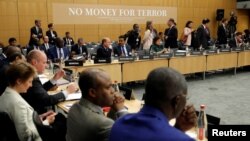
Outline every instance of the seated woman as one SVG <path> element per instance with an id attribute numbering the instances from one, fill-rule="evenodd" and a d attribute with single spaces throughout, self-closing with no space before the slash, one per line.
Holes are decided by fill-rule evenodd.
<path id="1" fill-rule="evenodd" d="M 161 38 L 158 36 L 157 36 L 153 39 L 153 43 L 150 48 L 150 53 L 156 54 L 159 55 L 157 54 L 162 54 L 167 52 L 167 49 L 162 46 L 164 45 L 161 45 Z"/>
<path id="2" fill-rule="evenodd" d="M 18 137 L 21 141 L 26 141 L 30 139 L 34 141 L 40 141 L 42 140 L 39 134 L 33 121 L 33 117 L 32 115 L 34 111 L 32 107 L 21 97 L 20 93 L 26 93 L 27 89 L 31 86 L 32 86 L 32 82 L 33 78 L 36 74 L 34 68 L 30 65 L 24 62 L 20 62 L 15 64 L 10 65 L 6 72 L 6 75 L 8 79 L 9 85 L 5 90 L 1 97 L 0 98 L 0 112 L 4 112 L 8 114 L 10 118 L 13 122 L 15 126 Z M 42 121 L 42 119 L 46 119 L 43 123 L 48 125 L 54 121 L 54 113 L 50 112 L 49 114 L 46 114 L 46 117 L 40 117 Z"/>

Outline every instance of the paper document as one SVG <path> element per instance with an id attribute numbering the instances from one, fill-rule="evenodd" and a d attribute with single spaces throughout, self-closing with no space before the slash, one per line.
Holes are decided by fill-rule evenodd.
<path id="1" fill-rule="evenodd" d="M 69 94 L 66 99 L 67 100 L 79 100 L 81 98 L 82 94 L 79 92 L 77 93 Z"/>

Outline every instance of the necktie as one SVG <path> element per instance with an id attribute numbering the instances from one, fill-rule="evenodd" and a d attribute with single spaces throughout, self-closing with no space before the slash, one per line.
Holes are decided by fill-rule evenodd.
<path id="1" fill-rule="evenodd" d="M 49 48 L 48 43 L 46 43 L 45 46 L 46 50 L 50 49 Z"/>
<path id="2" fill-rule="evenodd" d="M 123 46 L 121 47 L 122 55 L 123 56 L 125 56 L 125 54 Z"/>

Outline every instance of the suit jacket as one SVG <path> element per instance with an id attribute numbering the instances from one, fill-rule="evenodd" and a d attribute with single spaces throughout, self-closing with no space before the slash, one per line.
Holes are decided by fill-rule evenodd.
<path id="1" fill-rule="evenodd" d="M 55 46 L 51 48 L 48 50 L 48 58 L 52 60 L 54 62 L 58 59 L 60 59 L 59 55 L 58 57 L 57 47 Z M 70 55 L 69 49 L 66 47 L 61 48 L 63 49 L 63 53 L 64 57 L 63 59 L 65 60 L 69 59 Z"/>
<path id="2" fill-rule="evenodd" d="M 87 57 L 88 55 L 88 51 L 86 46 L 85 45 L 81 46 L 82 50 L 82 52 L 79 51 L 81 51 L 79 46 L 80 45 L 76 44 L 71 48 L 71 52 L 73 52 L 73 50 L 76 54 L 77 55 L 85 53 L 86 55 Z"/>
<path id="3" fill-rule="evenodd" d="M 176 27 L 177 26 L 173 26 L 173 27 L 166 29 L 164 35 L 169 37 L 166 39 L 165 40 L 165 47 L 168 48 L 168 47 L 172 48 L 176 48 L 178 47 L 177 42 L 178 35 L 178 31 Z"/>
<path id="4" fill-rule="evenodd" d="M 97 53 L 96 58 L 99 59 L 99 58 L 104 59 L 112 57 L 111 56 L 112 49 L 103 47 L 104 46 L 100 45 L 97 50 Z"/>
<path id="5" fill-rule="evenodd" d="M 141 41 L 141 37 L 138 32 L 134 31 L 135 30 L 131 30 L 129 31 L 125 34 L 125 37 L 128 38 L 127 41 L 128 45 L 132 46 L 131 47 L 131 48 L 136 49 L 140 48 Z"/>
<path id="6" fill-rule="evenodd" d="M 49 38 L 49 43 L 53 45 L 55 45 L 55 40 L 58 36 L 56 31 L 52 31 L 54 35 L 54 36 L 53 38 L 50 30 L 49 30 L 47 31 L 46 32 L 46 36 L 50 37 Z"/>
<path id="7" fill-rule="evenodd" d="M 219 44 L 227 44 L 227 32 L 222 23 L 218 28 L 217 35 Z"/>
<path id="8" fill-rule="evenodd" d="M 43 33 L 42 28 L 38 28 L 38 32 L 36 29 L 36 26 L 35 26 L 31 28 L 30 31 L 30 38 L 29 45 L 33 45 L 34 43 L 33 37 L 32 36 L 33 34 L 36 35 L 38 40 L 39 40 L 43 37 Z"/>
<path id="9" fill-rule="evenodd" d="M 74 45 L 74 41 L 73 38 L 68 38 L 70 40 L 68 40 L 70 43 L 67 42 L 67 38 L 66 37 L 63 38 L 64 42 L 64 46 L 67 46 L 69 43 L 72 47 Z"/>
<path id="10" fill-rule="evenodd" d="M 208 38 L 209 40 L 208 36 L 209 36 L 206 31 L 206 30 L 203 25 L 202 25 L 198 27 L 196 35 L 198 48 L 202 45 L 203 48 L 207 49 L 208 47 Z"/>
<path id="11" fill-rule="evenodd" d="M 21 97 L 19 93 L 18 93 L 14 90 L 8 87 L 7 87 L 5 91 L 1 97 L 0 98 L 0 111 L 3 112 L 7 113 L 13 122 L 15 126 L 17 132 L 18 138 L 19 136 L 20 141 L 26 141 L 29 139 L 27 138 L 32 138 L 36 141 L 42 141 L 42 140 L 34 124 L 33 120 L 33 116 L 34 109 Z"/>
<path id="12" fill-rule="evenodd" d="M 98 106 L 83 98 L 82 98 L 79 103 L 74 104 L 71 108 L 68 114 L 67 123 L 67 127 L 66 140 L 69 141 L 107 141 L 109 136 L 110 130 L 114 122 L 113 120 L 105 116 L 101 107 Z M 128 112 L 124 112 L 117 115 L 119 117 L 124 115 Z"/>
<path id="13" fill-rule="evenodd" d="M 115 47 L 114 50 L 114 55 L 121 56 L 122 56 L 122 46 L 119 45 Z M 130 56 L 131 54 L 131 50 L 130 46 L 126 45 L 125 46 L 127 53 L 127 55 Z M 125 54 L 124 55 L 125 57 Z"/>
<path id="14" fill-rule="evenodd" d="M 139 113 L 126 115 L 116 121 L 111 130 L 110 137 L 110 141 L 128 141 L 126 140 L 133 141 L 153 141 L 151 140 L 160 141 L 195 141 L 184 133 L 170 125 L 168 120 L 166 116 L 159 110 L 153 107 L 149 106 L 144 106 Z"/>
<path id="15" fill-rule="evenodd" d="M 61 92 L 58 93 L 53 95 L 49 95 L 47 91 L 54 86 L 50 81 L 49 81 L 44 84 L 43 85 L 38 77 L 36 78 L 34 78 L 32 83 L 32 87 L 30 87 L 26 93 L 22 95 L 25 100 L 40 114 L 47 112 L 46 106 L 53 106 L 60 102 L 64 101 L 65 99 L 65 97 L 63 93 Z"/>
<path id="16" fill-rule="evenodd" d="M 230 48 L 236 48 L 237 46 L 236 39 L 234 37 L 233 39 L 229 41 L 229 44 Z"/>
<path id="17" fill-rule="evenodd" d="M 47 56 L 48 58 L 49 53 L 50 52 L 48 52 L 50 48 L 54 47 L 53 46 L 52 44 L 48 43 L 48 47 L 50 47 L 48 49 L 46 48 L 44 43 L 40 46 L 40 50 L 45 52 L 45 53 Z"/>

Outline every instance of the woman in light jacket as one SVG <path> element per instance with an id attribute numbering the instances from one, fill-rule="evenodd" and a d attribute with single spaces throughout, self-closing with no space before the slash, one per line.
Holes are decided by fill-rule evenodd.
<path id="1" fill-rule="evenodd" d="M 185 28 L 184 29 L 184 33 L 183 31 L 185 37 L 186 35 L 187 38 L 185 43 L 184 41 L 184 46 L 189 47 L 191 46 L 192 36 L 193 29 L 192 28 L 193 22 L 192 21 L 188 21 L 186 24 Z"/>
<path id="2" fill-rule="evenodd" d="M 15 126 L 18 137 L 20 141 L 26 141 L 30 139 L 33 141 L 40 141 L 42 140 L 35 126 L 33 119 L 33 113 L 34 111 L 32 107 L 21 97 L 20 93 L 26 93 L 27 89 L 32 86 L 32 82 L 34 77 L 36 74 L 35 69 L 29 64 L 24 62 L 20 62 L 15 64 L 10 65 L 6 72 L 6 75 L 8 79 L 9 85 L 5 90 L 3 94 L 0 97 L 0 111 L 8 114 L 10 118 L 13 122 Z M 42 118 L 46 118 L 46 119 L 43 123 L 48 125 L 54 121 L 54 115 L 48 116 L 47 114 L 47 117 L 39 117 Z"/>
<path id="3" fill-rule="evenodd" d="M 146 50 L 144 51 L 149 52 L 149 50 L 153 42 L 154 37 L 158 36 L 157 35 L 157 31 L 153 28 L 153 22 L 151 21 L 147 21 L 146 24 L 146 29 L 143 39 L 143 50 Z"/>

